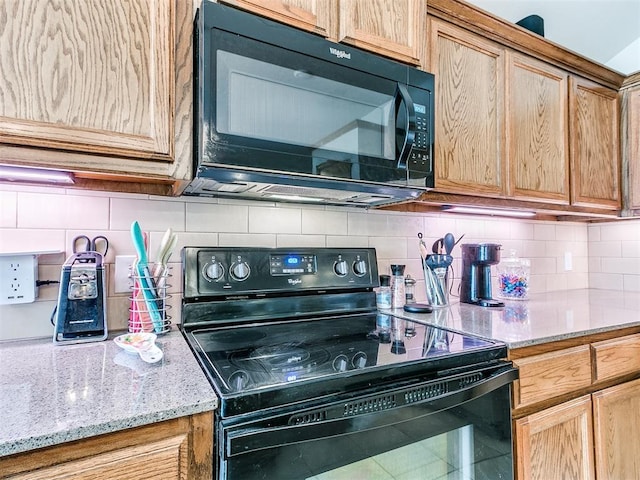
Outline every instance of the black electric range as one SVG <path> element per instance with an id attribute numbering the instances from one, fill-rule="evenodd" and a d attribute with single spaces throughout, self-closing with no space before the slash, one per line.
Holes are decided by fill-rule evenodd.
<path id="1" fill-rule="evenodd" d="M 186 247 L 183 251 L 184 286 L 182 331 L 220 398 L 219 416 L 223 418 L 261 414 L 274 410 L 292 409 L 330 402 L 339 396 L 355 395 L 364 391 L 373 392 L 446 377 L 465 378 L 461 383 L 472 381 L 463 374 L 506 357 L 506 347 L 502 344 L 457 333 L 438 327 L 402 319 L 376 311 L 374 288 L 379 285 L 375 249 L 333 248 L 274 248 Z"/>

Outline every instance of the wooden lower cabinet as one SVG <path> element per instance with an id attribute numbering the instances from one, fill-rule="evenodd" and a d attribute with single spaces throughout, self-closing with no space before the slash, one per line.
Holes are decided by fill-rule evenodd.
<path id="1" fill-rule="evenodd" d="M 594 439 L 597 480 L 603 480 L 640 479 L 640 379 L 602 390 L 593 394 L 594 428 Z"/>
<path id="2" fill-rule="evenodd" d="M 515 425 L 516 459 L 517 479 L 546 480 L 556 479 L 569 480 L 581 480 L 594 479 L 593 432 L 592 408 L 590 394 L 516 420 Z"/>
<path id="3" fill-rule="evenodd" d="M 91 480 L 103 479 L 116 480 L 147 479 L 162 480 L 208 480 L 212 478 L 213 432 L 213 415 L 211 411 L 199 414 L 76 441 L 0 458 L 0 478 L 16 480 L 52 480 L 56 479 Z"/>

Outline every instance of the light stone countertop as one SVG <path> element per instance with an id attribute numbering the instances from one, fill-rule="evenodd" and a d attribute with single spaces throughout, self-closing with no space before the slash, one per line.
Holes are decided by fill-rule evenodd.
<path id="1" fill-rule="evenodd" d="M 399 309 L 385 311 L 399 317 L 415 320 L 426 323 L 444 326 L 457 331 L 504 342 L 511 349 L 518 348 L 640 325 L 640 292 L 626 292 L 610 290 L 588 289 L 580 289 L 534 294 L 530 295 L 529 301 L 505 301 L 505 306 L 500 308 L 481 307 L 458 303 L 456 298 L 449 307 L 436 309 L 430 314 L 412 314 Z"/>
<path id="2" fill-rule="evenodd" d="M 113 335 L 106 341 L 81 344 L 56 345 L 49 339 L 4 342 L 0 344 L 0 456 L 12 454 L 43 447 L 216 409 L 218 405 L 218 399 L 180 332 L 174 331 L 160 337 L 155 342 L 164 352 L 163 360 L 153 364 L 144 363 L 138 355 L 125 352 L 112 341 Z"/>

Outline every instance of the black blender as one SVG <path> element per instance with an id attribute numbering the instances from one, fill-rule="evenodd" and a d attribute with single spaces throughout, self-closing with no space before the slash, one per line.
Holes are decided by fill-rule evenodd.
<path id="1" fill-rule="evenodd" d="M 503 307 L 504 303 L 492 298 L 491 285 L 491 266 L 500 263 L 501 244 L 483 243 L 479 244 L 461 244 L 462 258 L 462 271 L 460 291 L 460 302 L 486 307 Z"/>

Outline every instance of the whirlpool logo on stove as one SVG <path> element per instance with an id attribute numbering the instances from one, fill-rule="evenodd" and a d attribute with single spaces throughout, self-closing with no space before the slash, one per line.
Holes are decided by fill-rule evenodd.
<path id="1" fill-rule="evenodd" d="M 293 279 L 289 278 L 288 281 L 289 284 L 291 285 L 295 285 L 302 284 L 302 280 L 298 278 L 297 279 Z"/>

